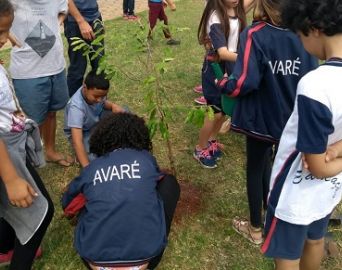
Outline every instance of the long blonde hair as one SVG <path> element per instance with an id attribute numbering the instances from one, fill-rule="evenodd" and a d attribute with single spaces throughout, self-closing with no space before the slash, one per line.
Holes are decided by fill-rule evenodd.
<path id="1" fill-rule="evenodd" d="M 280 25 L 281 23 L 281 10 L 280 12 L 281 4 L 282 0 L 257 0 L 255 6 L 254 10 L 253 15 L 254 20 L 260 21 L 264 21 L 269 22 L 275 25 Z"/>

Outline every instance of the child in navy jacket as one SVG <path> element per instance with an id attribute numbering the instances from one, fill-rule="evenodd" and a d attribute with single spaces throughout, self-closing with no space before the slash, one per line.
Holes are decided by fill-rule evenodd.
<path id="1" fill-rule="evenodd" d="M 75 248 L 88 267 L 93 267 L 137 266 L 143 266 L 148 264 L 148 269 L 154 269 L 160 261 L 166 245 L 172 219 L 180 193 L 179 186 L 176 179 L 170 175 L 162 176 L 156 161 L 150 152 L 152 148 L 148 130 L 143 119 L 129 113 L 118 113 L 109 116 L 100 121 L 90 140 L 90 151 L 100 157 L 90 163 L 70 184 L 67 191 L 63 196 L 62 203 L 64 210 L 81 193 L 85 199 L 85 206 L 80 215 L 75 233 Z"/>
<path id="2" fill-rule="evenodd" d="M 231 97 L 238 97 L 232 120 L 232 129 L 246 135 L 247 159 L 247 191 L 250 214 L 250 221 L 240 218 L 233 219 L 233 228 L 238 232 L 255 244 L 262 244 L 262 202 L 265 210 L 267 199 L 271 169 L 271 161 L 273 153 L 273 147 L 277 147 L 283 129 L 293 109 L 297 84 L 301 77 L 317 66 L 317 60 L 309 55 L 304 49 L 299 39 L 295 34 L 280 26 L 280 8 L 281 0 L 262 0 L 257 2 L 254 12 L 254 23 L 241 33 L 237 59 L 231 76 L 218 82 L 218 86 L 222 88 L 222 93 L 227 94 Z"/>

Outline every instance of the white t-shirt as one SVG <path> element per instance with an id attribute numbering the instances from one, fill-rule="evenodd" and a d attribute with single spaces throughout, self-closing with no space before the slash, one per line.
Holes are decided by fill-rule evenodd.
<path id="1" fill-rule="evenodd" d="M 269 198 L 269 209 L 274 209 L 276 217 L 287 222 L 294 224 L 307 225 L 328 215 L 341 200 L 342 192 L 341 188 L 342 182 L 342 172 L 335 176 L 323 179 L 317 179 L 307 170 L 302 167 L 302 153 L 318 154 L 325 153 L 327 146 L 342 139 L 342 93 L 341 89 L 342 81 L 342 61 L 331 60 L 304 76 L 299 82 L 294 110 L 284 129 L 272 171 Z"/>
<path id="2" fill-rule="evenodd" d="M 208 21 L 207 27 L 207 31 L 208 35 L 209 36 L 212 43 L 214 49 L 217 49 L 221 47 L 226 46 L 230 52 L 236 52 L 238 44 L 239 36 L 240 23 L 238 18 L 236 17 L 230 17 L 229 20 L 230 29 L 229 34 L 228 40 L 227 41 L 221 27 L 221 23 L 216 11 L 214 11 L 211 15 Z"/>
<path id="3" fill-rule="evenodd" d="M 14 20 L 11 29 L 12 34 L 17 38 L 21 46 L 20 48 L 14 47 L 11 52 L 10 72 L 13 79 L 28 79 L 54 75 L 62 72 L 65 67 L 65 61 L 63 53 L 63 44 L 60 33 L 60 27 L 58 21 L 58 13 L 67 13 L 67 0 L 11 0 L 15 10 Z"/>
<path id="4" fill-rule="evenodd" d="M 19 104 L 14 94 L 13 86 L 11 83 L 6 71 L 2 65 L 0 65 L 0 134 L 7 134 L 11 132 L 20 132 L 24 130 L 25 124 L 25 116 L 21 113 L 20 109 Z"/>

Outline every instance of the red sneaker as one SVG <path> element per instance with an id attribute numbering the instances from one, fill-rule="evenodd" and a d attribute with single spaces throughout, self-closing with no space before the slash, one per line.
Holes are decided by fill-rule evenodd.
<path id="1" fill-rule="evenodd" d="M 203 97 L 205 96 L 201 96 L 199 97 L 194 99 L 195 103 L 196 103 L 200 105 L 207 105 L 207 102 L 205 98 Z"/>
<path id="2" fill-rule="evenodd" d="M 0 253 L 0 267 L 2 266 L 9 265 L 13 256 L 13 250 L 11 250 L 6 253 Z M 42 249 L 43 248 L 39 247 L 36 252 L 35 257 L 36 260 L 42 256 Z"/>
<path id="3" fill-rule="evenodd" d="M 124 20 L 128 20 L 129 15 L 127 13 L 123 13 L 123 18 Z"/>
<path id="4" fill-rule="evenodd" d="M 202 85 L 198 85 L 194 87 L 193 90 L 196 94 L 197 93 L 202 94 L 203 92 L 203 90 Z"/>

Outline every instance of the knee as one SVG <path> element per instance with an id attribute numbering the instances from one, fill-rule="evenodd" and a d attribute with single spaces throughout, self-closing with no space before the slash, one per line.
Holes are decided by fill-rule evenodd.
<path id="1" fill-rule="evenodd" d="M 174 176 L 170 174 L 166 174 L 160 181 L 157 186 L 157 189 L 159 193 L 163 194 L 163 196 L 169 197 L 171 196 L 176 203 L 179 199 L 180 195 L 180 186 L 175 176 Z"/>
<path id="2" fill-rule="evenodd" d="M 320 238 L 322 239 L 312 240 L 310 239 L 306 240 L 306 244 L 312 246 L 312 247 L 316 246 L 320 246 L 324 244 L 324 238 Z"/>

